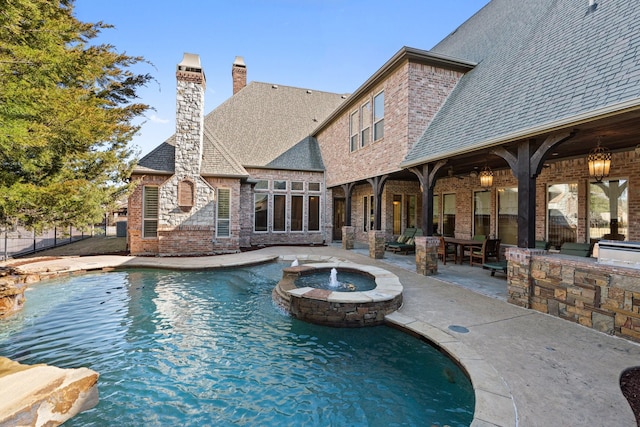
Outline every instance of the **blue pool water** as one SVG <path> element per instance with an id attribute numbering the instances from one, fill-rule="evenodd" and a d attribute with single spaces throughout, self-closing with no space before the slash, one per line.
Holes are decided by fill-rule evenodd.
<path id="1" fill-rule="evenodd" d="M 376 286 L 375 278 L 361 273 L 350 271 L 339 270 L 337 274 L 337 286 L 332 286 L 330 279 L 330 270 L 320 270 L 305 274 L 299 277 L 294 281 L 297 288 L 306 287 L 310 287 L 341 292 L 351 292 L 356 291 L 360 292 L 374 289 Z"/>
<path id="2" fill-rule="evenodd" d="M 282 274 L 282 265 L 270 264 L 233 270 L 192 272 L 156 270 L 133 270 L 87 275 L 39 283 L 26 293 L 27 302 L 22 312 L 0 322 L 0 354 L 27 364 L 44 363 L 65 367 L 86 366 L 99 372 L 100 403 L 93 409 L 81 414 L 64 424 L 74 426 L 238 426 L 332 426 L 467 426 L 473 418 L 474 396 L 470 381 L 449 359 L 418 339 L 388 327 L 341 329 L 311 325 L 288 317 L 274 306 L 270 293 Z"/>

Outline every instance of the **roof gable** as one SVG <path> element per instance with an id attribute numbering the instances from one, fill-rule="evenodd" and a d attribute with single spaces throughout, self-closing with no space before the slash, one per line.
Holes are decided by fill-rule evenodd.
<path id="1" fill-rule="evenodd" d="M 246 167 L 253 166 L 262 167 L 266 166 L 309 135 L 313 129 L 343 101 L 342 95 L 264 83 L 252 82 L 205 117 L 205 129 L 218 140 L 239 163 Z"/>

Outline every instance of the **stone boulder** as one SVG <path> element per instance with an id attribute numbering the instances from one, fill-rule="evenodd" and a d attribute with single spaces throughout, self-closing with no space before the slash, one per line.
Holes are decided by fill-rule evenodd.
<path id="1" fill-rule="evenodd" d="M 63 423 L 70 418 L 79 413 L 95 406 L 98 402 L 97 373 L 87 368 L 65 369 L 44 365 L 24 365 L 0 356 L 0 395 L 4 397 L 0 401 L 0 427 L 19 426 L 55 426 Z"/>

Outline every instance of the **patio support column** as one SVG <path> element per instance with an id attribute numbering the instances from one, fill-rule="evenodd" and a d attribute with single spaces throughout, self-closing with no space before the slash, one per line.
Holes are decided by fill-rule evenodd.
<path id="1" fill-rule="evenodd" d="M 516 176 L 518 181 L 518 234 L 517 243 L 519 248 L 535 248 L 535 222 L 536 200 L 536 176 L 532 176 L 530 160 L 531 156 L 531 141 L 527 140 L 521 142 L 518 146 L 518 155 Z"/>
<path id="2" fill-rule="evenodd" d="M 352 183 L 342 184 L 341 187 L 343 190 L 345 197 L 345 226 L 351 226 L 352 200 L 352 191 L 356 183 Z"/>
<path id="3" fill-rule="evenodd" d="M 490 153 L 500 156 L 507 161 L 518 181 L 518 234 L 517 243 L 519 248 L 535 248 L 535 240 L 536 186 L 536 179 L 542 169 L 545 160 L 554 147 L 574 136 L 576 132 L 565 132 L 549 135 L 541 145 L 534 152 L 535 140 L 531 139 L 520 141 L 517 146 L 517 153 L 515 154 L 502 147 L 494 148 Z"/>
<path id="4" fill-rule="evenodd" d="M 367 179 L 367 181 L 371 184 L 374 196 L 374 230 L 381 230 L 381 226 L 382 196 L 384 185 L 389 175 L 383 175 Z"/>
<path id="5" fill-rule="evenodd" d="M 415 174 L 418 177 L 422 194 L 422 207 L 421 228 L 425 236 L 433 236 L 433 203 L 434 187 L 437 180 L 435 176 L 438 171 L 446 162 L 446 160 L 442 160 L 432 165 L 428 164 L 424 164 L 418 167 L 409 168 L 409 170 Z"/>

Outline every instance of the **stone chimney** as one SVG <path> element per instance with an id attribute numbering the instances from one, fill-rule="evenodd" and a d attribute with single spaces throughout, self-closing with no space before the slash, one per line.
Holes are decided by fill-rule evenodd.
<path id="1" fill-rule="evenodd" d="M 232 66 L 233 92 L 234 95 L 239 91 L 246 86 L 247 82 L 246 75 L 247 72 L 245 63 L 243 57 L 237 55 Z"/>
<path id="2" fill-rule="evenodd" d="M 206 81 L 200 62 L 200 56 L 195 54 L 184 53 L 183 59 L 177 66 L 176 76 L 177 80 L 176 121 L 175 174 L 182 178 L 188 176 L 195 177 L 199 175 L 201 167 L 203 144 L 204 96 Z"/>

